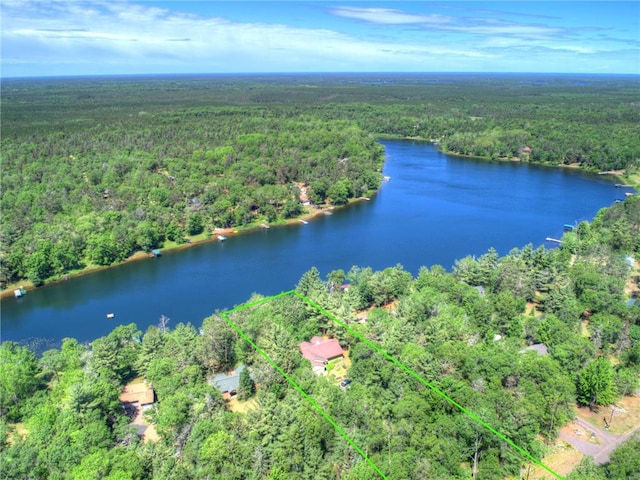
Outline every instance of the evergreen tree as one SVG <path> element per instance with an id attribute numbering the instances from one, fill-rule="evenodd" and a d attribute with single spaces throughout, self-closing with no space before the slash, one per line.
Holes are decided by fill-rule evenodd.
<path id="1" fill-rule="evenodd" d="M 253 396 L 255 392 L 255 384 L 251 376 L 251 374 L 248 368 L 244 368 L 240 374 L 238 394 L 238 399 L 242 401 L 247 400 Z"/>
<path id="2" fill-rule="evenodd" d="M 617 391 L 615 381 L 615 374 L 610 361 L 602 357 L 598 357 L 590 362 L 579 372 L 576 384 L 577 390 L 577 401 L 583 405 L 589 405 L 592 409 L 597 405 L 609 405 L 616 399 Z"/>

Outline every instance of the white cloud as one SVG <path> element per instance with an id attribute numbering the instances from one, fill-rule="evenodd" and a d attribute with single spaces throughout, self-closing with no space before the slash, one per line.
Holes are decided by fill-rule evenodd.
<path id="1" fill-rule="evenodd" d="M 604 40 L 593 41 L 567 29 L 536 23 L 519 23 L 493 17 L 457 17 L 440 15 L 407 13 L 394 9 L 353 6 L 327 7 L 330 13 L 343 19 L 334 27 L 348 29 L 343 31 L 318 27 L 294 27 L 283 23 L 241 22 L 214 16 L 199 16 L 129 1 L 53 0 L 49 2 L 1 0 L 2 75 L 113 73 L 353 71 L 513 71 L 538 71 L 543 63 L 525 57 L 522 52 L 546 51 L 544 67 L 560 71 L 569 64 L 569 54 L 581 55 L 580 72 L 601 64 L 603 56 L 620 48 L 607 47 Z M 616 53 L 610 63 L 621 66 L 619 71 L 638 70 L 637 55 Z"/>
<path id="2" fill-rule="evenodd" d="M 458 48 L 442 45 L 422 45 L 389 41 L 381 42 L 361 40 L 350 35 L 322 28 L 296 28 L 282 24 L 240 23 L 217 17 L 207 18 L 172 12 L 160 8 L 124 2 L 65 2 L 47 4 L 24 2 L 14 9 L 11 5 L 3 7 L 3 56 L 5 65 L 15 63 L 24 64 L 25 57 L 40 61 L 46 56 L 51 64 L 94 64 L 134 64 L 180 68 L 189 68 L 193 71 L 301 71 L 330 69 L 367 70 L 407 69 L 407 65 L 433 62 L 428 56 L 440 55 L 474 57 L 485 55 L 470 48 Z"/>
<path id="3" fill-rule="evenodd" d="M 353 18 L 375 24 L 388 25 L 413 25 L 425 28 L 468 34 L 487 35 L 511 35 L 520 37 L 527 36 L 542 36 L 546 37 L 555 36 L 566 33 L 564 29 L 537 24 L 523 23 L 502 20 L 491 17 L 454 17 L 435 14 L 423 15 L 405 13 L 396 9 L 351 7 L 342 6 L 332 9 L 333 14 L 343 17 Z"/>
<path id="4" fill-rule="evenodd" d="M 430 25 L 446 24 L 453 21 L 452 17 L 445 16 L 436 14 L 432 15 L 418 15 L 405 13 L 395 9 L 379 8 L 368 8 L 341 6 L 332 9 L 333 14 L 344 17 L 362 20 L 373 23 L 388 25 L 419 24 Z"/>

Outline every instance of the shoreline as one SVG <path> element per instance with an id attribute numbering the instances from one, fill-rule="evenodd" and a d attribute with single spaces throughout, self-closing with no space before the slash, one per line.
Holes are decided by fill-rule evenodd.
<path id="1" fill-rule="evenodd" d="M 524 162 L 519 158 L 503 158 L 495 159 L 444 152 L 438 148 L 438 141 L 421 137 L 406 137 L 394 135 L 385 135 L 377 137 L 381 139 L 392 140 L 410 140 L 433 144 L 438 152 L 455 157 L 502 163 L 509 162 L 514 162 L 565 169 L 580 170 L 588 174 L 601 175 L 610 179 L 614 182 L 629 184 L 636 190 L 640 190 L 640 174 L 628 174 L 623 170 L 596 172 L 585 169 L 576 163 L 567 165 L 562 163 L 555 165 L 530 162 Z M 0 291 L 0 299 L 13 296 L 15 289 L 22 287 L 28 292 L 40 288 L 44 288 L 75 278 L 98 272 L 110 268 L 114 268 L 124 264 L 149 258 L 148 252 L 138 251 L 123 261 L 106 266 L 92 266 L 67 274 L 60 278 L 47 282 L 40 287 L 36 287 L 26 280 L 12 284 Z M 162 247 L 161 252 L 172 252 L 211 242 L 219 241 L 217 235 L 224 235 L 230 237 L 254 232 L 263 228 L 266 222 L 258 224 L 254 223 L 239 227 L 217 228 L 207 234 L 200 234 L 194 237 L 205 237 L 194 240 L 188 237 L 189 242 L 180 244 L 173 244 L 168 247 Z M 338 206 L 326 205 L 314 207 L 310 206 L 302 207 L 308 210 L 296 217 L 268 225 L 270 228 L 274 228 L 294 225 L 303 221 L 307 221 L 331 211 L 347 208 L 354 203 L 365 201 L 367 197 L 359 197 L 348 200 L 347 204 Z M 380 187 L 367 195 L 372 197 L 378 193 Z"/>
<path id="2" fill-rule="evenodd" d="M 446 152 L 439 148 L 439 139 L 429 139 L 418 136 L 411 136 L 389 135 L 379 135 L 378 139 L 389 140 L 408 140 L 429 143 L 433 145 L 438 152 L 454 157 L 466 159 L 470 159 L 501 163 L 512 162 L 545 167 L 557 168 L 575 170 L 579 170 L 587 174 L 600 175 L 610 178 L 617 182 L 628 184 L 633 188 L 640 191 L 640 173 L 629 173 L 624 169 L 600 171 L 585 168 L 578 162 L 568 164 L 560 163 L 556 164 L 540 163 L 523 160 L 519 157 L 506 157 L 492 158 L 484 156 L 478 156 L 462 154 L 455 152 Z"/>
<path id="3" fill-rule="evenodd" d="M 257 224 L 253 223 L 240 227 L 217 228 L 207 234 L 200 234 L 195 237 L 206 236 L 195 241 L 188 237 L 189 242 L 160 248 L 161 254 L 178 251 L 204 244 L 219 241 L 218 235 L 224 235 L 228 238 L 251 233 L 264 229 L 263 225 L 267 225 L 271 228 L 286 227 L 298 224 L 302 221 L 307 221 L 330 212 L 345 208 L 356 203 L 366 201 L 367 196 L 349 199 L 348 204 L 336 206 L 328 205 L 314 207 L 310 206 L 305 206 L 306 211 L 297 217 L 271 224 L 264 222 Z M 14 296 L 14 290 L 23 287 L 27 292 L 55 285 L 73 279 L 130 263 L 147 259 L 151 261 L 148 252 L 136 251 L 128 258 L 120 262 L 105 266 L 91 266 L 65 275 L 61 278 L 50 281 L 41 286 L 37 287 L 27 280 L 10 285 L 0 291 L 0 300 Z M 370 193 L 371 197 L 377 194 L 378 190 Z"/>

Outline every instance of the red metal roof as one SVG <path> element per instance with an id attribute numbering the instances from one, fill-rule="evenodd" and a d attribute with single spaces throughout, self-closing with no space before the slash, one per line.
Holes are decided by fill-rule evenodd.
<path id="1" fill-rule="evenodd" d="M 337 339 L 324 339 L 320 337 L 313 337 L 310 342 L 304 342 L 300 344 L 300 350 L 304 358 L 305 358 L 313 362 L 318 360 L 327 361 L 339 357 L 343 355 L 343 351 Z"/>

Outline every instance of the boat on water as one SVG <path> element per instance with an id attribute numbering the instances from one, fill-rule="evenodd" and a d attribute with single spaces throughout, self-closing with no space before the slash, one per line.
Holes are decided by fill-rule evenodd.
<path id="1" fill-rule="evenodd" d="M 20 286 L 20 287 L 14 290 L 14 294 L 15 298 L 20 298 L 26 295 L 26 288 L 25 290 L 24 286 Z"/>
<path id="2" fill-rule="evenodd" d="M 575 229 L 574 225 L 570 224 L 564 224 L 564 228 L 563 226 L 565 232 L 570 232 L 574 230 Z"/>
<path id="3" fill-rule="evenodd" d="M 224 241 L 228 238 L 224 235 L 218 235 L 218 240 L 220 241 Z"/>
<path id="4" fill-rule="evenodd" d="M 108 313 L 106 316 L 107 319 L 111 319 L 115 318 L 115 314 L 113 313 Z"/>

